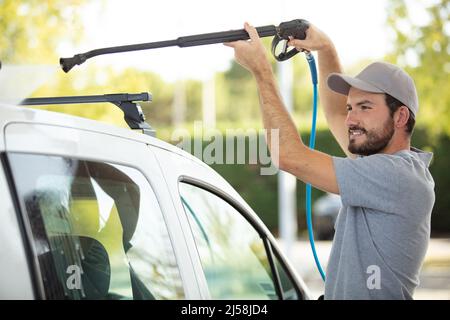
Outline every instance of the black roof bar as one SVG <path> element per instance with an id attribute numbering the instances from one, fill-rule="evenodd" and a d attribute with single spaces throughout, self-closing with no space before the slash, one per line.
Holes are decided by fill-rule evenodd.
<path id="1" fill-rule="evenodd" d="M 94 95 L 82 96 L 73 96 L 51 97 L 27 98 L 20 104 L 25 105 L 39 105 L 62 104 L 72 104 L 87 103 L 118 102 L 129 101 L 127 102 L 138 101 L 151 101 L 152 98 L 150 94 L 146 93 L 134 94 L 125 94 L 121 93 L 117 94 Z"/>
<path id="2" fill-rule="evenodd" d="M 151 101 L 152 97 L 151 94 L 143 92 L 145 93 L 133 94 L 122 93 L 116 94 L 95 95 L 81 96 L 46 97 L 34 98 L 29 98 L 24 100 L 19 104 L 24 105 L 49 105 L 95 103 L 102 103 L 107 102 L 112 103 L 120 108 L 124 113 L 124 119 L 131 129 L 137 129 L 142 130 L 143 133 L 151 136 L 155 136 L 155 130 L 145 121 L 145 117 L 140 106 L 137 102 L 140 101 Z"/>

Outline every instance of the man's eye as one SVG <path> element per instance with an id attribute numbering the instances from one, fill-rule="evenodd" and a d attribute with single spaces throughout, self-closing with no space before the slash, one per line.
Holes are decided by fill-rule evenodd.
<path id="1" fill-rule="evenodd" d="M 363 110 L 370 109 L 370 107 L 368 106 L 362 105 L 364 106 L 361 106 L 362 111 Z"/>
<path id="2" fill-rule="evenodd" d="M 352 110 L 351 106 L 348 106 L 346 107 L 347 111 L 351 111 Z"/>

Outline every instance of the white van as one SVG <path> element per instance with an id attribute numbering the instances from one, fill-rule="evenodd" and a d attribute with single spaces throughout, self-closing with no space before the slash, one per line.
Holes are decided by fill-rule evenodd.
<path id="1" fill-rule="evenodd" d="M 196 158 L 176 147 L 150 136 L 99 122 L 58 113 L 15 106 L 0 105 L 0 153 L 1 157 L 0 180 L 0 299 L 310 299 L 307 288 L 280 251 L 274 238 L 256 214 L 232 187 L 216 172 Z"/>

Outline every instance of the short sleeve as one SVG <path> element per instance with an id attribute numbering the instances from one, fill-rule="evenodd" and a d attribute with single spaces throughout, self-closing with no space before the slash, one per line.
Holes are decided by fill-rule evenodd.
<path id="1" fill-rule="evenodd" d="M 388 155 L 378 154 L 356 159 L 333 157 L 333 161 L 338 185 L 341 198 L 344 206 L 353 206 L 364 207 L 389 213 L 395 213 L 397 208 L 400 194 L 399 181 L 399 171 L 396 169 L 395 160 Z"/>

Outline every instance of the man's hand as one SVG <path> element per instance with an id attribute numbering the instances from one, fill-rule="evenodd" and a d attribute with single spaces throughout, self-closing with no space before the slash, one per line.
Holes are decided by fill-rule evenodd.
<path id="1" fill-rule="evenodd" d="M 311 23 L 309 27 L 306 31 L 306 37 L 304 40 L 294 39 L 293 37 L 289 37 L 290 41 L 288 43 L 289 46 L 294 46 L 297 50 L 301 51 L 305 50 L 310 51 L 317 51 L 326 50 L 330 49 L 333 45 L 331 40 L 326 34 L 312 24 Z"/>
<path id="2" fill-rule="evenodd" d="M 259 36 L 257 30 L 246 22 L 244 25 L 245 30 L 246 30 L 250 37 L 250 40 L 246 41 L 241 40 L 239 41 L 224 43 L 224 45 L 231 47 L 235 49 L 235 58 L 238 63 L 245 68 L 255 75 L 263 71 L 268 70 L 272 70 L 266 54 L 265 49 Z"/>

